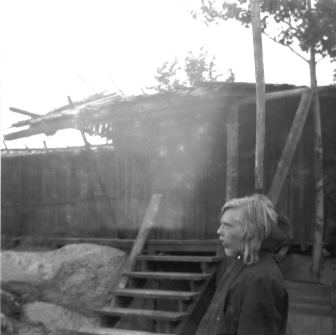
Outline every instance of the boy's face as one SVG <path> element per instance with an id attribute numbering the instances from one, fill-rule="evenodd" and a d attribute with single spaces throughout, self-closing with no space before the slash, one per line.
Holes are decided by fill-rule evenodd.
<path id="1" fill-rule="evenodd" d="M 242 225 L 240 218 L 240 208 L 228 208 L 224 213 L 220 221 L 221 225 L 217 232 L 220 236 L 219 238 L 223 241 L 223 245 L 225 253 L 228 257 L 233 257 L 237 256 L 242 252 L 244 243 L 244 233 Z"/>

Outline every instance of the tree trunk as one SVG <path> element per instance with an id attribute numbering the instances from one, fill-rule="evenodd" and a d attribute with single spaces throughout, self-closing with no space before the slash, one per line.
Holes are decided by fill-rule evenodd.
<path id="1" fill-rule="evenodd" d="M 315 45 L 314 41 L 311 41 L 310 46 L 310 71 L 311 87 L 313 91 L 312 109 L 314 117 L 314 159 L 315 181 L 315 226 L 314 233 L 313 252 L 311 273 L 313 281 L 319 281 L 320 269 L 320 264 L 322 252 L 324 225 L 324 203 L 323 170 L 323 158 L 322 135 L 320 107 L 317 86 L 316 70 L 315 51 Z M 311 13 L 311 4 L 308 0 L 308 9 Z"/>

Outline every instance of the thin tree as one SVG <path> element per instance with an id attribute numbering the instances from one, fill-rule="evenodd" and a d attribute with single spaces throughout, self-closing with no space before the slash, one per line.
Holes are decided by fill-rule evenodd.
<path id="1" fill-rule="evenodd" d="M 312 276 L 317 281 L 319 277 L 324 225 L 323 168 L 322 131 L 316 72 L 316 63 L 329 56 L 332 62 L 336 60 L 336 2 L 332 0 L 317 0 L 312 7 L 311 0 L 280 0 L 276 1 L 262 0 L 261 5 L 261 16 L 262 32 L 270 39 L 288 48 L 309 65 L 310 73 L 310 85 L 314 93 L 312 104 L 314 119 L 314 155 L 315 177 L 315 207 L 316 211 L 313 255 Z M 235 19 L 248 28 L 251 24 L 251 12 L 248 0 L 225 1 L 201 0 L 200 10 L 194 10 L 189 13 L 196 19 L 200 19 L 206 24 L 215 23 L 221 20 Z"/>
<path id="2" fill-rule="evenodd" d="M 173 91 L 182 88 L 194 86 L 198 82 L 211 82 L 218 81 L 219 77 L 224 77 L 223 74 L 217 74 L 215 59 L 215 56 L 209 58 L 208 51 L 204 51 L 204 47 L 202 47 L 196 56 L 192 51 L 189 51 L 182 62 L 175 57 L 172 61 L 167 61 L 163 63 L 163 65 L 158 68 L 155 77 L 157 84 L 147 89 L 153 89 L 159 92 Z M 235 76 L 232 69 L 227 69 L 227 78 L 223 81 L 230 82 L 234 82 Z"/>

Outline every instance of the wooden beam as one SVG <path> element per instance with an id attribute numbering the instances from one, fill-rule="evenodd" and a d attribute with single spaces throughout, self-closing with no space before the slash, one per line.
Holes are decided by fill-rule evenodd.
<path id="1" fill-rule="evenodd" d="M 44 147 L 46 152 L 48 152 L 48 148 L 46 142 L 47 141 L 43 141 Z"/>
<path id="2" fill-rule="evenodd" d="M 9 151 L 5 141 L 4 139 L 3 142 L 6 152 L 9 153 Z"/>
<path id="3" fill-rule="evenodd" d="M 148 247 L 157 246 L 161 249 L 162 246 L 170 250 L 181 251 L 196 251 L 200 248 L 205 251 L 210 252 L 214 251 L 217 247 L 222 249 L 222 243 L 219 239 L 203 240 L 159 240 L 147 239 L 147 243 Z M 134 243 L 134 239 L 125 239 L 103 238 L 63 238 L 46 236 L 48 237 L 42 238 L 41 236 L 41 241 L 50 241 L 52 245 L 61 246 L 72 244 L 88 243 L 107 246 L 124 250 L 132 249 Z M 10 241 L 17 244 L 22 243 L 28 238 L 25 236 L 13 236 Z M 285 243 L 291 245 L 299 245 L 300 241 L 290 240 Z M 311 245 L 314 243 L 308 240 L 306 245 Z M 322 245 L 331 245 L 331 243 L 325 243 Z M 216 256 L 223 254 L 219 253 Z M 185 248 L 181 247 L 185 246 Z"/>
<path id="4" fill-rule="evenodd" d="M 74 128 L 76 127 L 72 126 L 70 121 L 67 122 L 65 121 L 62 122 L 65 124 L 65 126 L 63 127 L 58 127 L 58 124 L 52 125 L 44 125 L 34 126 L 24 130 L 4 135 L 4 139 L 7 141 L 13 140 L 21 138 L 28 137 L 39 134 L 44 133 L 48 136 L 54 135 L 59 129 L 70 128 Z M 67 127 L 65 123 L 69 123 Z"/>
<path id="5" fill-rule="evenodd" d="M 227 152 L 226 175 L 226 192 L 225 201 L 227 202 L 233 198 L 237 197 L 238 185 L 238 121 L 239 107 L 237 103 L 233 103 L 228 110 L 227 119 L 226 129 L 227 135 Z"/>
<path id="6" fill-rule="evenodd" d="M 298 88 L 300 89 L 286 90 L 287 91 L 274 92 L 266 93 L 265 96 L 265 101 L 276 100 L 276 99 L 287 98 L 298 96 L 300 96 L 305 92 L 307 88 Z M 241 98 L 238 102 L 239 105 L 254 103 L 256 102 L 256 96 L 250 96 L 245 98 Z"/>
<path id="7" fill-rule="evenodd" d="M 263 189 L 263 177 L 264 171 L 263 167 L 264 155 L 265 127 L 265 83 L 264 74 L 263 55 L 261 31 L 260 12 L 260 0 L 251 0 L 251 20 L 253 37 L 255 69 L 256 83 L 256 142 L 255 165 L 255 189 Z"/>
<path id="8" fill-rule="evenodd" d="M 323 237 L 325 229 L 324 219 L 325 221 L 324 206 L 324 190 L 323 165 L 323 156 L 322 133 L 321 112 L 318 94 L 314 88 L 314 91 L 312 104 L 312 108 L 314 117 L 314 163 L 315 185 L 315 216 L 314 239 L 312 258 L 312 266 L 311 268 L 312 280 L 319 282 L 320 278 L 321 266 L 321 261 L 323 245 Z"/>
<path id="9" fill-rule="evenodd" d="M 76 108 L 75 107 L 73 102 L 70 96 L 67 96 L 68 101 L 69 103 L 69 107 L 72 109 Z"/>
<path id="10" fill-rule="evenodd" d="M 32 117 L 30 118 L 40 117 L 41 115 L 34 113 L 29 112 L 27 111 L 12 107 L 10 107 L 9 110 L 13 112 L 14 112 L 28 116 Z"/>
<path id="11" fill-rule="evenodd" d="M 308 235 L 306 231 L 307 230 L 306 223 L 307 211 L 305 208 L 305 194 L 307 191 L 307 186 L 305 181 L 305 177 L 303 172 L 306 168 L 305 161 L 304 139 L 302 134 L 301 139 L 298 144 L 298 181 L 299 189 L 298 193 L 299 193 L 298 197 L 299 207 L 299 223 L 298 221 L 299 229 L 299 235 L 300 235 L 299 239 L 301 250 L 304 251 L 306 250 L 307 239 L 306 236 Z"/>
<path id="12" fill-rule="evenodd" d="M 153 194 L 149 205 L 146 211 L 143 221 L 136 239 L 134 243 L 133 247 L 126 263 L 124 267 L 123 272 L 129 272 L 133 271 L 135 264 L 136 260 L 136 256 L 142 252 L 144 246 L 149 232 L 154 223 L 155 218 L 158 211 L 162 196 L 162 194 Z M 127 284 L 128 277 L 123 275 L 119 283 L 118 288 L 125 288 Z"/>
<path id="13" fill-rule="evenodd" d="M 309 108 L 311 104 L 312 98 L 312 91 L 307 88 L 301 99 L 299 106 L 297 111 L 291 128 L 280 160 L 273 180 L 270 189 L 268 193 L 268 197 L 269 197 L 275 206 L 278 200 L 286 177 L 290 166 L 291 161 L 295 151 L 301 134 L 306 120 Z"/>

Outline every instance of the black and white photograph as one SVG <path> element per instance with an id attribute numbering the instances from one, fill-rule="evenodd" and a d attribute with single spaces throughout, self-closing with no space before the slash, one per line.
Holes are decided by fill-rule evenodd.
<path id="1" fill-rule="evenodd" d="M 336 335 L 336 0 L 0 0 L 1 235 L 1 335 Z"/>

